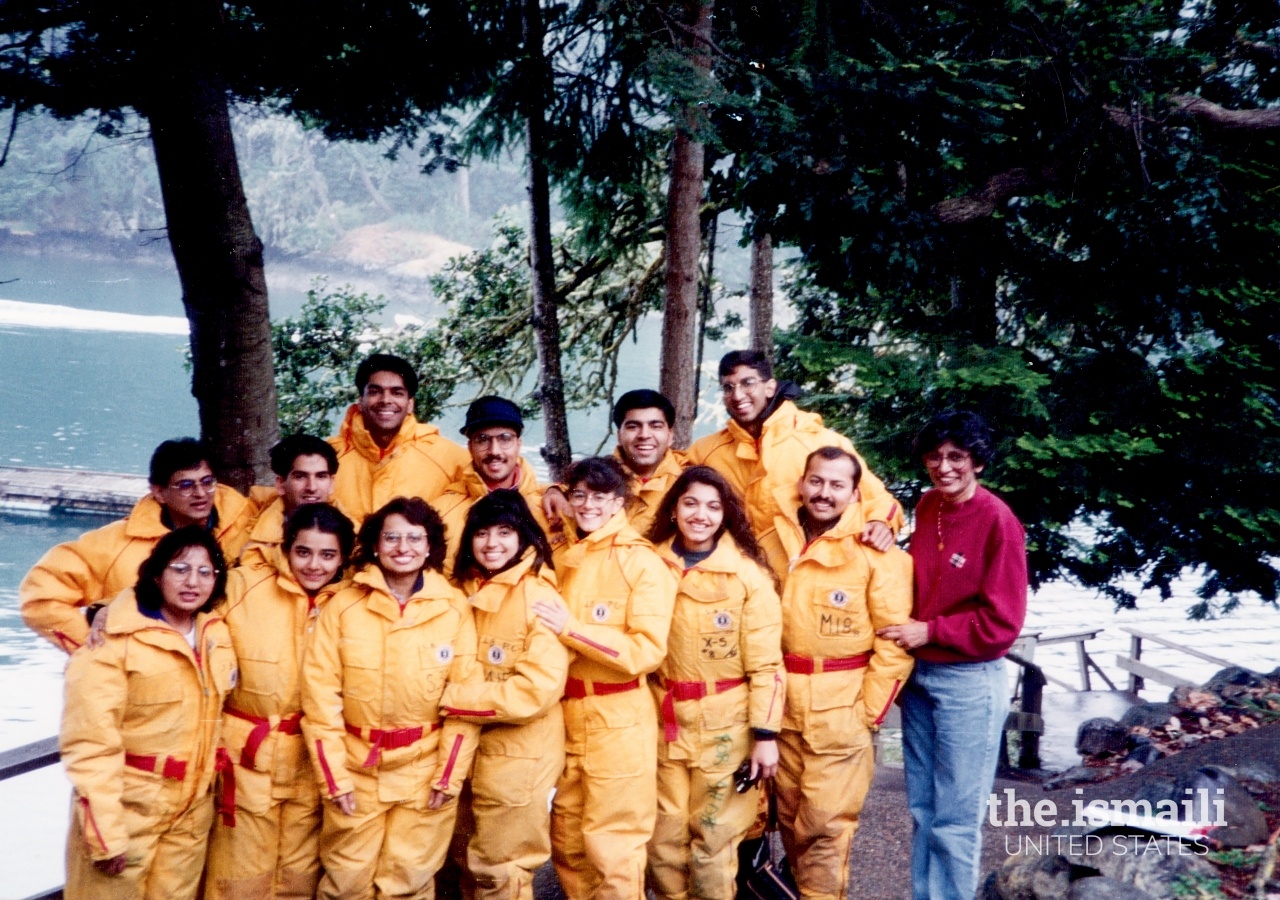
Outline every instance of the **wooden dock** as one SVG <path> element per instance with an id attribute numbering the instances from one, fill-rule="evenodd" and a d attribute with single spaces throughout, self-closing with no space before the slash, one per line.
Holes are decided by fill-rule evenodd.
<path id="1" fill-rule="evenodd" d="M 149 484 L 146 476 L 85 471 L 79 470 L 0 466 L 0 511 L 81 513 L 116 516 L 126 516 L 139 499 L 148 492 Z"/>

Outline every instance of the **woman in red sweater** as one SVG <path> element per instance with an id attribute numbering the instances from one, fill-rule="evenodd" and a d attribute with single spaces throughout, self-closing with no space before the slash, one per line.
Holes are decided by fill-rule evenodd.
<path id="1" fill-rule="evenodd" d="M 993 783 L 1000 741 L 1009 701 L 1003 658 L 1019 634 L 1026 614 L 1027 580 L 1024 528 L 1005 503 L 976 480 L 991 461 L 991 435 L 983 419 L 972 412 L 946 412 L 933 419 L 916 438 L 912 451 L 922 460 L 934 487 L 919 502 L 909 549 L 915 566 L 915 603 L 911 622 L 882 629 L 877 634 L 912 651 L 917 663 L 902 696 L 905 771 L 908 800 L 913 819 L 912 885 L 915 900 L 972 900 L 979 884 L 982 819 Z"/>

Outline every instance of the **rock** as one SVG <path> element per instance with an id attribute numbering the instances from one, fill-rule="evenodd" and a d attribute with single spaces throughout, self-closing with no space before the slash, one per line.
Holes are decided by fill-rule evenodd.
<path id="1" fill-rule="evenodd" d="M 1215 766 L 1210 767 L 1221 771 L 1241 781 L 1247 781 L 1262 785 L 1269 785 L 1280 781 L 1280 770 L 1268 762 L 1262 761 L 1246 761 L 1235 767 Z"/>
<path id="2" fill-rule="evenodd" d="M 1071 864 L 1064 856 L 1016 855 L 1008 858 L 996 873 L 995 892 L 1003 900 L 1068 900 L 1070 881 Z"/>
<path id="3" fill-rule="evenodd" d="M 1082 878 L 1072 883 L 1069 893 L 1069 900 L 1154 900 L 1151 895 L 1130 884 L 1123 883 L 1104 876 Z"/>
<path id="4" fill-rule="evenodd" d="M 1052 791 L 1063 787 L 1100 782 L 1109 778 L 1114 774 L 1113 769 L 1106 767 L 1093 767 L 1075 766 L 1044 782 L 1043 787 L 1045 791 Z"/>
<path id="5" fill-rule="evenodd" d="M 1256 673 L 1238 666 L 1232 666 L 1221 670 L 1203 685 L 1203 690 L 1225 696 L 1224 689 L 1228 687 L 1257 688 L 1265 686 L 1265 680 Z"/>
<path id="6" fill-rule="evenodd" d="M 1213 829 L 1208 835 L 1228 847 L 1244 847 L 1266 841 L 1269 835 L 1266 820 L 1257 803 L 1237 780 L 1220 768 L 1209 766 L 1184 774 L 1177 782 L 1175 794 L 1186 799 L 1194 799 L 1193 818 L 1202 819 L 1206 811 L 1211 819 L 1217 816 L 1217 800 L 1223 800 L 1223 817 L 1227 824 Z M 1185 809 L 1179 804 L 1180 818 L 1185 815 Z"/>
<path id="7" fill-rule="evenodd" d="M 1138 704 L 1129 707 L 1118 723 L 1122 728 L 1129 729 L 1136 727 L 1145 727 L 1151 729 L 1163 727 L 1168 723 L 1170 718 L 1178 712 L 1178 708 L 1172 703 L 1163 703 L 1150 702 Z"/>
<path id="8" fill-rule="evenodd" d="M 1160 898 L 1172 896 L 1172 883 L 1185 876 L 1218 877 L 1218 870 L 1203 857 L 1205 847 L 1143 832 L 1108 834 L 1103 840 L 1103 852 L 1089 857 L 1088 864 L 1097 869 L 1107 878 L 1133 886 L 1151 896 Z"/>
<path id="9" fill-rule="evenodd" d="M 1111 719 L 1106 717 L 1087 720 L 1080 725 L 1077 732 L 1076 749 L 1080 754 L 1089 756 L 1114 755 L 1124 752 L 1127 744 L 1127 730 Z"/>
<path id="10" fill-rule="evenodd" d="M 1129 751 L 1125 762 L 1135 762 L 1145 766 L 1163 757 L 1163 753 L 1148 736 L 1130 734 L 1128 738 Z"/>
<path id="11" fill-rule="evenodd" d="M 1001 900 L 996 888 L 998 872 L 993 871 L 984 879 L 979 889 L 977 896 L 978 900 Z"/>

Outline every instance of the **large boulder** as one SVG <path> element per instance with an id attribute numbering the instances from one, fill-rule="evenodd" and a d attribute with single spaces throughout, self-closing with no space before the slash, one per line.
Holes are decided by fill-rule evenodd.
<path id="1" fill-rule="evenodd" d="M 1128 739 L 1129 752 L 1126 757 L 1126 762 L 1134 762 L 1145 766 L 1163 757 L 1164 753 L 1155 744 L 1150 737 L 1138 734 L 1129 734 Z"/>
<path id="2" fill-rule="evenodd" d="M 1125 883 L 1103 876 L 1082 878 L 1072 883 L 1069 893 L 1069 900 L 1155 900 L 1151 895 L 1130 884 Z"/>
<path id="3" fill-rule="evenodd" d="M 1132 705 L 1124 714 L 1119 722 L 1120 727 L 1127 729 L 1138 727 L 1153 729 L 1165 726 L 1178 711 L 1178 707 L 1171 703 L 1148 702 Z"/>
<path id="4" fill-rule="evenodd" d="M 1067 900 L 1070 884 L 1071 863 L 1064 857 L 1056 855 L 1016 855 L 1008 857 L 996 874 L 994 886 L 995 892 L 1001 900 Z"/>
<path id="5" fill-rule="evenodd" d="M 1220 768 L 1208 766 L 1186 773 L 1178 779 L 1176 794 L 1193 801 L 1193 814 L 1196 819 L 1203 818 L 1206 805 L 1209 818 L 1217 817 L 1219 799 L 1223 804 L 1223 819 L 1228 824 L 1213 829 L 1208 835 L 1228 847 L 1244 847 L 1265 842 L 1269 835 L 1266 819 L 1257 803 L 1239 781 Z"/>
<path id="6" fill-rule="evenodd" d="M 1086 756 L 1117 755 L 1123 753 L 1127 747 L 1127 729 L 1110 718 L 1101 717 L 1087 720 L 1080 725 L 1077 732 L 1076 745 L 1077 752 Z"/>
<path id="7" fill-rule="evenodd" d="M 1070 768 L 1043 783 L 1043 790 L 1052 791 L 1075 785 L 1095 783 L 1106 780 L 1115 774 L 1115 769 L 1108 767 L 1094 767 L 1076 766 Z"/>
<path id="8" fill-rule="evenodd" d="M 1224 697 L 1234 696 L 1241 693 L 1243 689 L 1263 687 L 1266 683 L 1262 677 L 1250 670 L 1237 666 L 1233 666 L 1222 669 L 1204 684 L 1203 689 Z"/>
<path id="9" fill-rule="evenodd" d="M 1087 864 L 1113 880 L 1129 884 L 1154 897 L 1162 898 L 1171 896 L 1174 882 L 1185 877 L 1217 878 L 1218 870 L 1201 855 L 1208 850 L 1204 847 L 1146 833 L 1112 833 L 1104 838 L 1104 852 L 1089 856 Z"/>

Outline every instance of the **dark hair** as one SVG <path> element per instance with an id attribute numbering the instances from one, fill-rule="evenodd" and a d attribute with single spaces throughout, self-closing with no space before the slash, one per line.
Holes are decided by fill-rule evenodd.
<path id="1" fill-rule="evenodd" d="M 615 493 L 626 499 L 630 496 L 629 480 L 621 464 L 613 457 L 588 457 L 573 463 L 563 474 L 563 483 L 571 490 L 579 483 L 585 483 L 590 490 L 605 493 Z"/>
<path id="2" fill-rule="evenodd" d="M 947 441 L 970 454 L 975 465 L 985 467 L 993 460 L 992 434 L 985 420 L 978 414 L 968 411 L 947 410 L 934 417 L 916 436 L 912 445 L 912 454 L 917 460 Z"/>
<path id="3" fill-rule="evenodd" d="M 692 466 L 682 472 L 665 495 L 659 507 L 648 537 L 653 544 L 659 544 L 678 534 L 678 527 L 674 520 L 675 509 L 681 497 L 695 484 L 707 485 L 719 493 L 723 511 L 723 521 L 716 535 L 717 540 L 727 532 L 743 555 L 755 562 L 776 581 L 773 573 L 752 532 L 742 499 L 724 477 L 718 472 L 708 466 Z"/>
<path id="4" fill-rule="evenodd" d="M 320 455 L 326 460 L 330 476 L 337 473 L 339 464 L 336 452 L 328 442 L 315 436 L 303 434 L 294 434 L 286 437 L 276 444 L 270 451 L 270 462 L 273 473 L 283 479 L 289 475 L 297 458 L 304 455 Z"/>
<path id="5" fill-rule="evenodd" d="M 150 463 L 150 484 L 160 487 L 166 487 L 175 472 L 196 468 L 202 463 L 209 463 L 210 455 L 202 442 L 191 437 L 163 441 L 153 453 Z"/>
<path id="6" fill-rule="evenodd" d="M 833 461 L 844 458 L 849 460 L 853 467 L 853 485 L 855 489 L 859 486 L 862 475 L 862 466 L 857 457 L 848 451 L 838 446 L 824 446 L 813 451 L 807 456 L 802 471 L 803 475 L 807 475 L 811 462 L 815 459 L 822 459 L 828 461 Z"/>
<path id="7" fill-rule="evenodd" d="M 614 406 L 612 415 L 614 426 L 620 428 L 628 412 L 639 409 L 659 408 L 662 412 L 669 427 L 675 424 L 675 407 L 666 396 L 657 391 L 649 389 L 638 389 L 624 393 Z"/>
<path id="8" fill-rule="evenodd" d="M 719 362 L 718 377 L 723 378 L 729 375 L 738 367 L 746 366 L 756 370 L 762 379 L 768 380 L 774 378 L 773 363 L 765 352 L 755 349 L 745 349 L 732 351 L 724 355 Z"/>
<path id="9" fill-rule="evenodd" d="M 542 565 L 553 569 L 551 548 L 544 533 L 534 518 L 523 496 L 517 490 L 501 489 L 491 492 L 478 500 L 468 512 L 454 569 L 455 578 L 460 581 L 473 574 L 479 575 L 488 572 L 476 560 L 473 548 L 473 538 L 479 530 L 500 525 L 510 526 L 517 534 L 520 542 L 517 553 L 508 566 L 519 560 L 530 546 L 535 552 L 532 571 L 536 573 Z"/>
<path id="10" fill-rule="evenodd" d="M 351 558 L 355 540 L 355 531 L 352 522 L 341 512 L 332 505 L 325 503 L 312 503 L 299 506 L 286 519 L 282 547 L 287 552 L 295 542 L 300 532 L 313 529 L 337 537 L 344 562 Z"/>
<path id="11" fill-rule="evenodd" d="M 380 372 L 389 372 L 401 376 L 411 398 L 416 395 L 419 384 L 419 377 L 409 362 L 400 357 L 388 354 L 373 354 L 360 363 L 355 374 L 355 381 L 358 392 L 362 394 L 373 374 Z"/>
<path id="12" fill-rule="evenodd" d="M 353 561 L 358 567 L 376 563 L 376 550 L 383 527 L 387 518 L 394 514 L 402 516 L 411 523 L 426 528 L 428 551 L 424 568 L 442 572 L 446 549 L 443 523 L 438 513 L 428 504 L 419 497 L 395 497 L 367 518 L 360 528 L 357 540 L 357 548 Z"/>
<path id="13" fill-rule="evenodd" d="M 171 531 L 161 538 L 149 556 L 139 568 L 135 594 L 139 608 L 150 613 L 158 613 L 164 601 L 158 582 L 167 566 L 186 549 L 193 547 L 203 547 L 207 552 L 217 575 L 209 600 L 197 611 L 208 613 L 224 600 L 227 575 L 224 556 L 215 538 L 203 526 L 191 525 Z"/>

